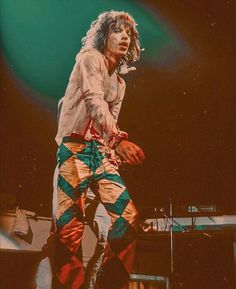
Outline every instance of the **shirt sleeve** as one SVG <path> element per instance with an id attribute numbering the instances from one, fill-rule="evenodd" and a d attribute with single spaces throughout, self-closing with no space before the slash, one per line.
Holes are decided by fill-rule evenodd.
<path id="1" fill-rule="evenodd" d="M 78 71 L 79 73 L 79 85 L 81 89 L 84 100 L 85 100 L 87 112 L 93 121 L 93 125 L 95 129 L 108 144 L 113 149 L 121 139 L 128 138 L 122 133 L 120 133 L 115 120 L 109 109 L 108 103 L 104 99 L 103 80 L 101 68 L 101 63 L 99 57 L 91 54 L 88 54 L 83 57 L 80 60 Z"/>
<path id="2" fill-rule="evenodd" d="M 63 97 L 59 100 L 58 104 L 57 119 L 57 123 L 59 123 L 59 121 L 61 113 L 63 103 L 64 99 L 64 97 Z"/>
<path id="3" fill-rule="evenodd" d="M 110 107 L 111 113 L 116 122 L 117 123 L 123 100 L 125 92 L 126 84 L 125 86 L 125 81 L 118 75 L 117 74 L 118 86 L 118 96 L 116 100 L 110 104 Z"/>

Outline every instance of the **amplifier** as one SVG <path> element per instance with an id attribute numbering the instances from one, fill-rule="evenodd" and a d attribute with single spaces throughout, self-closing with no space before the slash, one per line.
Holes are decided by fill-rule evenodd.
<path id="1" fill-rule="evenodd" d="M 170 232 L 143 233 L 138 237 L 137 248 L 134 271 L 135 273 L 151 275 L 170 276 L 174 285 L 172 288 L 177 289 L 235 289 L 234 270 L 234 259 L 233 250 L 234 232 L 226 231 L 200 231 L 195 232 L 173 232 L 173 240 L 174 247 L 173 251 L 174 261 L 174 274 L 171 276 L 170 241 Z"/>

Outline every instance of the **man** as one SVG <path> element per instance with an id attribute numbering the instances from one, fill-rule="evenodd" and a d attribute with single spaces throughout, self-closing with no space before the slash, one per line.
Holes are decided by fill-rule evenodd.
<path id="1" fill-rule="evenodd" d="M 84 283 L 83 267 L 79 252 L 84 226 L 83 220 L 86 194 L 89 187 L 97 194 L 111 218 L 112 225 L 109 231 L 103 261 L 97 277 L 96 288 L 121 288 L 127 284 L 131 270 L 134 256 L 137 221 L 137 212 L 124 183 L 117 170 L 120 160 L 131 165 L 143 163 L 144 154 L 141 148 L 128 140 L 128 135 L 117 127 L 118 117 L 125 91 L 125 81 L 118 75 L 123 65 L 127 65 L 139 59 L 140 51 L 139 40 L 135 21 L 128 13 L 111 11 L 103 13 L 92 24 L 86 36 L 82 41 L 83 46 L 76 58 L 76 63 L 71 74 L 61 110 L 56 139 L 59 146 L 57 157 L 59 172 L 58 179 L 56 225 L 56 236 L 57 242 L 55 256 L 55 264 L 56 272 L 54 280 L 54 288 L 79 289 Z"/>

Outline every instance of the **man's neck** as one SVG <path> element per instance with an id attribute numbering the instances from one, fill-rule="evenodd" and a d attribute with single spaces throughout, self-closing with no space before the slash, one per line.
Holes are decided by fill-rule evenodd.
<path id="1" fill-rule="evenodd" d="M 104 51 L 106 52 L 104 54 L 107 61 L 107 67 L 109 75 L 112 75 L 118 66 L 119 62 L 119 58 L 116 57 L 108 51 Z"/>

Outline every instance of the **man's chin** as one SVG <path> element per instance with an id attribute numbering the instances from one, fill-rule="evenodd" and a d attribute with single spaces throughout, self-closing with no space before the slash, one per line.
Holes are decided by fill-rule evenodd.
<path id="1" fill-rule="evenodd" d="M 126 56 L 127 52 L 128 51 L 123 51 L 119 53 L 119 58 L 124 58 Z"/>

